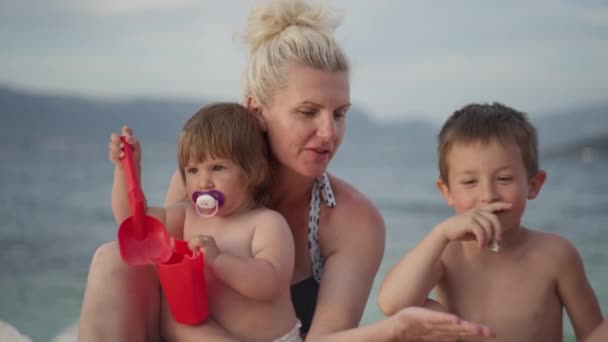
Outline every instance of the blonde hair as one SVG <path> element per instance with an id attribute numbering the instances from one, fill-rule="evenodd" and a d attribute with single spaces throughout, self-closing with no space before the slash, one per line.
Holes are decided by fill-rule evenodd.
<path id="1" fill-rule="evenodd" d="M 252 9 L 249 16 L 244 38 L 250 49 L 250 60 L 245 71 L 245 97 L 252 96 L 263 104 L 268 104 L 276 90 L 284 86 L 286 82 L 285 66 L 295 64 L 310 67 L 316 70 L 332 72 L 349 72 L 349 64 L 345 55 L 334 39 L 333 32 L 338 26 L 341 19 L 336 16 L 322 3 L 315 7 L 302 0 L 270 0 L 265 3 L 257 6 Z"/>
<path id="2" fill-rule="evenodd" d="M 208 158 L 224 158 L 232 161 L 240 167 L 248 183 L 248 189 L 252 194 L 255 201 L 264 204 L 267 200 L 267 188 L 270 177 L 270 170 L 268 162 L 268 147 L 257 120 L 245 107 L 237 103 L 216 103 L 204 107 L 194 114 L 186 123 L 179 137 L 178 144 L 178 156 L 179 170 L 185 183 L 185 168 L 189 162 L 200 162 Z"/>

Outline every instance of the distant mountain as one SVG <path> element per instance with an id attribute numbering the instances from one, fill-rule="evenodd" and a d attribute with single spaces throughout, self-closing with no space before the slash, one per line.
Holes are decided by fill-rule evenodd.
<path id="1" fill-rule="evenodd" d="M 605 134 L 584 139 L 571 143 L 551 147 L 546 149 L 543 154 L 543 157 L 548 158 L 570 158 L 581 159 L 586 161 L 590 161 L 596 159 L 608 159 L 608 133 Z"/>
<path id="2" fill-rule="evenodd" d="M 7 88 L 0 88 L 0 115 L 2 122 L 0 129 L 0 146 L 19 146 L 26 149 L 42 145 L 46 148 L 65 149 L 65 145 L 76 143 L 80 145 L 106 143 L 110 133 L 120 130 L 122 125 L 127 124 L 134 128 L 141 140 L 159 143 L 174 143 L 179 129 L 196 110 L 205 104 L 207 99 L 200 102 L 153 99 L 103 100 L 80 97 L 39 94 L 34 94 Z M 349 145 L 353 148 L 360 144 L 394 145 L 405 148 L 409 146 L 425 146 L 433 143 L 436 128 L 427 122 L 407 122 L 395 124 L 381 124 L 369 119 L 368 114 L 354 107 L 348 114 L 347 129 L 344 145 Z"/>
<path id="3" fill-rule="evenodd" d="M 541 148 L 554 148 L 560 146 L 565 146 L 576 143 L 583 140 L 608 135 L 608 103 L 601 105 L 591 105 L 574 108 L 537 116 L 531 116 L 531 120 L 536 126 L 538 131 Z"/>
<path id="4" fill-rule="evenodd" d="M 0 86 L 0 154 L 33 151 L 44 153 L 45 151 L 71 153 L 70 144 L 77 144 L 82 152 L 82 146 L 90 145 L 98 159 L 100 146 L 105 147 L 110 133 L 118 131 L 122 125 L 128 124 L 134 128 L 138 136 L 149 146 L 151 142 L 164 146 L 174 144 L 179 130 L 189 116 L 209 101 L 205 98 L 199 102 L 144 98 L 121 100 L 104 100 L 81 97 L 29 93 Z M 433 157 L 439 125 L 423 120 L 380 122 L 374 121 L 366 112 L 355 106 L 347 115 L 347 129 L 342 148 L 356 154 L 358 147 L 363 146 L 408 153 L 413 152 Z M 581 108 L 545 115 L 534 116 L 530 119 L 538 129 L 542 149 L 565 149 L 586 139 L 608 135 L 608 105 Z"/>

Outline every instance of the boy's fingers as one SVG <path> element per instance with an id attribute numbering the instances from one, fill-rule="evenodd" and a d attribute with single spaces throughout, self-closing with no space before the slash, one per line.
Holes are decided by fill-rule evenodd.
<path id="1" fill-rule="evenodd" d="M 488 211 L 492 213 L 497 213 L 504 210 L 510 209 L 513 205 L 511 203 L 503 202 L 494 202 L 496 203 L 491 203 L 483 207 L 482 210 Z"/>
<path id="2" fill-rule="evenodd" d="M 502 236 L 503 229 L 499 219 L 498 218 L 495 214 L 488 212 L 482 212 L 482 214 L 486 219 L 490 221 L 493 227 L 493 235 L 491 239 L 494 240 L 500 241 Z"/>
<path id="3" fill-rule="evenodd" d="M 471 225 L 471 230 L 474 235 L 475 235 L 476 239 L 480 244 L 481 246 L 485 246 L 486 242 L 487 244 L 486 234 L 485 230 L 482 227 L 477 221 L 474 221 Z"/>
<path id="4" fill-rule="evenodd" d="M 492 217 L 496 218 L 494 214 L 481 210 L 480 210 L 475 218 L 486 232 L 486 237 L 488 242 L 496 239 L 500 232 L 500 225 L 497 220 L 493 220 Z"/>

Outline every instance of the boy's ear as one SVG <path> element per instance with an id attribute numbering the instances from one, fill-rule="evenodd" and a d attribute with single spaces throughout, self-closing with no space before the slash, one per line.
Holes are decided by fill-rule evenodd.
<path id="1" fill-rule="evenodd" d="M 528 190 L 528 194 L 527 198 L 531 200 L 537 197 L 546 179 L 547 175 L 545 171 L 543 170 L 539 170 L 535 176 L 529 181 Z"/>
<path id="2" fill-rule="evenodd" d="M 262 111 L 262 107 L 258 101 L 252 96 L 248 96 L 246 102 L 246 106 L 249 111 L 254 114 L 263 132 L 266 132 L 266 128 L 265 119 L 263 118 Z"/>
<path id="3" fill-rule="evenodd" d="M 453 206 L 453 200 L 450 192 L 449 187 L 441 178 L 438 178 L 436 182 L 436 186 L 437 188 L 441 193 L 444 198 L 444 199 L 449 206 Z"/>

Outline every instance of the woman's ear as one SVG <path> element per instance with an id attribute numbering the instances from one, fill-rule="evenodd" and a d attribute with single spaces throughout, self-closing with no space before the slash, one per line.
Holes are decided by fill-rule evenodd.
<path id="1" fill-rule="evenodd" d="M 259 123 L 260 127 L 263 132 L 266 132 L 266 127 L 265 120 L 262 113 L 263 113 L 261 104 L 252 96 L 248 96 L 246 102 L 246 106 L 249 111 L 253 114 L 254 114 Z"/>
<path id="2" fill-rule="evenodd" d="M 533 199 L 537 197 L 546 179 L 547 175 L 545 171 L 543 170 L 539 170 L 535 176 L 529 181 L 528 194 L 528 199 Z"/>

